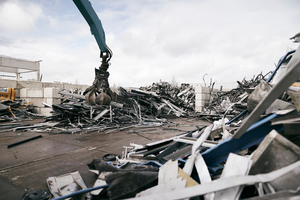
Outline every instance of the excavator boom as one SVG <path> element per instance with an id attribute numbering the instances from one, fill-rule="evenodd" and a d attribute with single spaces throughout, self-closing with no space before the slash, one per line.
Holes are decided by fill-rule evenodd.
<path id="1" fill-rule="evenodd" d="M 105 39 L 105 35 L 103 27 L 101 22 L 93 8 L 89 0 L 73 0 L 76 6 L 90 27 L 91 33 L 93 34 L 96 41 L 99 47 L 100 51 L 100 58 L 102 58 L 102 62 L 99 69 L 95 68 L 95 79 L 92 86 L 86 89 L 84 93 L 86 99 L 89 104 L 93 105 L 109 105 L 113 97 L 111 89 L 110 91 L 108 80 L 109 74 L 107 70 L 109 66 L 109 62 L 112 56 L 112 52 L 106 44 Z"/>
<path id="2" fill-rule="evenodd" d="M 107 50 L 107 48 L 105 40 L 105 35 L 103 27 L 101 22 L 96 13 L 92 7 L 91 2 L 90 4 L 89 0 L 73 0 L 73 1 L 82 15 L 85 19 L 89 26 L 90 26 L 91 32 L 94 36 L 99 47 L 99 48 L 102 52 L 106 52 Z"/>

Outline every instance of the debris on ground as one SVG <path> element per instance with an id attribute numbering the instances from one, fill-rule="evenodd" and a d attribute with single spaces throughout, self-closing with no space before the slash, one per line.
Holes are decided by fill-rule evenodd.
<path id="1" fill-rule="evenodd" d="M 150 86 L 144 87 L 140 87 L 141 90 L 154 92 L 158 95 L 169 99 L 177 106 L 181 108 L 186 111 L 194 111 L 195 109 L 195 90 L 193 86 L 189 84 L 185 83 L 182 83 L 179 87 L 175 85 L 173 85 L 167 82 L 165 82 L 159 81 L 161 82 L 154 83 Z"/>
<path id="2" fill-rule="evenodd" d="M 220 119 L 225 116 L 231 118 L 234 116 L 239 114 L 249 107 L 248 97 L 253 91 L 262 81 L 266 81 L 270 72 L 265 75 L 261 73 L 251 79 L 247 81 L 245 78 L 241 81 L 237 81 L 238 87 L 232 89 L 228 91 L 219 90 L 215 90 L 211 87 L 211 97 L 208 106 L 205 107 L 203 112 L 198 113 L 197 116 L 206 119 L 210 121 Z"/>
<path id="3" fill-rule="evenodd" d="M 115 101 L 113 101 L 108 105 L 91 105 L 85 101 L 85 96 L 64 90 L 59 92 L 62 96 L 63 100 L 60 104 L 49 105 L 43 104 L 46 106 L 50 106 L 54 109 L 52 115 L 44 118 L 46 123 L 56 123 L 52 126 L 44 126 L 30 130 L 30 131 L 43 132 L 47 132 L 51 134 L 58 134 L 87 133 L 95 131 L 110 133 L 116 130 L 123 130 L 135 127 L 150 127 L 165 126 L 163 127 L 177 126 L 170 119 L 188 115 L 187 107 L 182 103 L 178 105 L 175 100 L 165 94 L 164 95 L 160 95 L 155 92 L 151 92 L 138 89 L 132 89 L 129 91 L 121 87 L 119 89 L 119 94 L 115 93 Z M 193 88 L 186 85 L 185 92 L 180 92 L 183 94 L 177 96 L 191 95 Z"/>
<path id="4" fill-rule="evenodd" d="M 300 85 L 298 81 L 300 72 L 300 49 L 293 56 L 288 66 L 289 70 L 283 76 L 277 84 L 272 84 L 271 79 L 260 74 L 253 80 L 239 82 L 239 88 L 228 92 L 224 92 L 213 95 L 212 100 L 205 112 L 214 110 L 216 115 L 220 115 L 219 119 L 213 121 L 209 126 L 201 127 L 193 131 L 183 133 L 171 138 L 145 144 L 137 144 L 131 143 L 130 147 L 125 145 L 123 155 L 106 155 L 101 159 L 95 159 L 87 165 L 91 172 L 96 173 L 98 177 L 94 186 L 87 195 L 91 195 L 96 199 L 123 199 L 127 198 L 142 199 L 255 199 L 271 199 L 300 198 L 299 188 L 300 180 L 296 177 L 300 175 L 300 162 L 299 101 L 295 94 L 300 91 Z M 163 103 L 174 113 L 180 110 L 171 109 L 171 99 L 158 95 L 153 89 L 166 84 L 154 84 L 149 91 L 135 90 L 129 92 L 122 90 L 125 97 L 130 97 L 134 111 L 125 113 L 140 123 L 144 122 L 146 113 L 150 113 L 158 117 L 158 110 L 151 112 L 149 106 L 155 102 L 160 108 Z M 233 117 L 227 118 L 227 113 L 235 114 Z M 228 101 L 228 105 L 224 105 L 224 101 Z"/>
<path id="5" fill-rule="evenodd" d="M 73 172 L 59 176 L 49 177 L 46 181 L 50 191 L 55 199 L 64 199 L 72 197 L 91 199 L 190 199 L 274 199 L 299 198 L 300 174 L 300 118 L 299 114 L 300 106 L 299 96 L 300 86 L 299 78 L 300 70 L 300 49 L 289 52 L 278 63 L 275 70 L 264 75 L 261 73 L 250 80 L 238 81 L 238 87 L 229 91 L 217 91 L 211 88 L 210 92 L 211 98 L 209 103 L 202 112 L 195 112 L 195 88 L 188 84 L 183 84 L 179 87 L 165 82 L 153 83 L 151 86 L 128 90 L 120 87 L 119 92 L 115 93 L 110 105 L 91 105 L 86 102 L 85 96 L 65 90 L 59 92 L 62 96 L 61 104 L 45 105 L 53 108 L 52 116 L 44 117 L 44 121 L 34 125 L 18 123 L 11 123 L 2 127 L 0 131 L 23 129 L 32 132 L 55 134 L 89 133 L 96 131 L 108 134 L 118 130 L 123 130 L 127 133 L 155 132 L 157 127 L 161 127 L 165 130 L 180 130 L 180 134 L 173 137 L 144 144 L 124 144 L 123 155 L 107 154 L 100 158 L 96 158 L 87 164 L 87 168 L 96 175 L 93 188 L 87 188 L 79 172 Z M 24 106 L 19 100 L 5 100 L 0 103 L 0 120 L 21 119 L 31 116 L 28 105 Z M 183 131 L 171 120 L 178 117 L 190 117 L 207 120 L 211 123 L 191 131 Z M 42 137 L 38 136 L 9 145 L 8 148 Z M 287 70 L 283 71 L 278 69 L 284 64 Z M 136 130 L 137 126 L 144 129 Z"/>
<path id="6" fill-rule="evenodd" d="M 16 100 L 1 100 L 0 105 L 0 122 L 22 121 L 25 120 L 31 120 L 31 118 L 39 117 L 43 117 L 44 116 L 34 113 L 34 106 L 20 99 L 18 100 L 14 99 Z"/>

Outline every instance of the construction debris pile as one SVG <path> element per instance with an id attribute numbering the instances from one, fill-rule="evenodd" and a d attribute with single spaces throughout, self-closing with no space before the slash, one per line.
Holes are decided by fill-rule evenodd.
<path id="1" fill-rule="evenodd" d="M 276 71 L 265 81 L 264 76 L 251 82 L 251 87 L 255 87 L 250 94 L 246 96 L 247 102 L 246 109 L 233 119 L 229 121 L 226 116 L 208 126 L 167 139 L 147 144 L 130 144 L 132 147 L 126 147 L 122 155 L 107 155 L 100 159 L 94 159 L 91 163 L 87 164 L 90 171 L 96 173 L 98 177 L 93 188 L 87 188 L 81 185 L 82 190 L 65 195 L 64 198 L 70 197 L 74 194 L 90 192 L 86 196 L 87 198 L 102 199 L 123 199 L 127 198 L 146 199 L 251 199 L 261 200 L 266 199 L 296 199 L 300 197 L 299 187 L 300 183 L 300 131 L 299 99 L 300 85 L 298 81 L 300 72 L 300 50 L 298 49 L 287 68 L 289 69 L 277 84 L 269 84 Z M 54 185 L 51 177 L 47 180 L 51 193 L 57 197 L 62 195 L 57 192 L 58 184 Z M 142 96 L 150 102 L 158 96 L 146 94 L 138 90 Z M 233 123 L 247 113 L 248 116 L 238 122 Z M 80 178 L 78 174 L 66 174 L 70 176 Z M 240 84 L 241 88 L 246 89 L 245 82 Z M 231 107 L 230 105 L 225 112 Z"/>
<path id="2" fill-rule="evenodd" d="M 42 117 L 41 115 L 37 114 L 34 113 L 34 106 L 24 102 L 25 101 L 19 100 L 1 100 L 0 105 L 0 122 L 19 121 L 25 120 L 29 120 L 34 117 Z"/>

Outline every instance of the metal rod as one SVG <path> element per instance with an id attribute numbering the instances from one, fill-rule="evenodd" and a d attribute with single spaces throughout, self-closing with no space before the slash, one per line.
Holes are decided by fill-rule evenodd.
<path id="1" fill-rule="evenodd" d="M 38 135 L 40 136 L 34 136 L 36 137 L 29 138 L 25 140 L 20 141 L 12 144 L 8 145 L 7 148 L 10 148 L 18 145 L 21 144 L 34 140 L 40 138 L 42 138 L 42 135 Z"/>
<path id="2" fill-rule="evenodd" d="M 108 183 L 107 185 L 103 185 L 91 188 L 89 188 L 77 191 L 73 193 L 66 195 L 53 199 L 51 200 L 62 200 L 76 195 L 85 193 L 90 192 L 94 190 L 100 189 L 102 188 L 106 188 L 110 186 Z"/>
<path id="3" fill-rule="evenodd" d="M 273 78 L 280 67 L 285 60 L 286 62 L 286 58 L 291 54 L 295 52 L 297 50 L 291 50 L 293 51 L 289 51 L 285 56 L 281 58 L 277 66 L 276 67 L 276 68 L 272 74 L 271 75 L 266 82 L 269 83 Z"/>
<path id="4" fill-rule="evenodd" d="M 226 125 L 230 124 L 234 121 L 241 117 L 247 113 L 247 109 L 246 109 L 239 114 L 226 123 Z"/>

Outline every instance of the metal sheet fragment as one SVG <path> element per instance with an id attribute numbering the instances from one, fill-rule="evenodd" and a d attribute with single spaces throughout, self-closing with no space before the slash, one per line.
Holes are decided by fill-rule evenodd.
<path id="1" fill-rule="evenodd" d="M 153 194 L 148 196 L 136 198 L 134 198 L 138 200 L 147 199 L 151 199 L 155 200 L 164 199 L 168 200 L 181 199 L 189 198 L 206 194 L 238 186 L 245 185 L 251 185 L 262 182 L 262 183 L 269 182 L 272 186 L 280 183 L 283 179 L 287 183 L 286 181 L 300 175 L 300 161 L 283 168 L 266 174 L 262 174 L 253 176 L 234 176 L 215 180 L 209 183 L 199 185 L 190 187 L 175 191 L 158 194 Z M 287 189 L 295 190 L 299 187 L 300 181 L 299 179 L 293 180 L 295 181 L 286 185 L 280 189 Z"/>
<path id="2" fill-rule="evenodd" d="M 239 128 L 235 133 L 233 137 L 234 138 L 238 138 L 242 136 L 250 126 L 258 120 L 260 116 L 274 101 L 277 98 L 294 82 L 299 78 L 300 74 L 300 45 L 291 60 L 288 64 L 287 68 L 289 69 L 286 74 L 272 89 L 265 98 L 261 101 L 260 102 L 250 114 L 247 119 L 245 119 L 241 126 Z"/>

